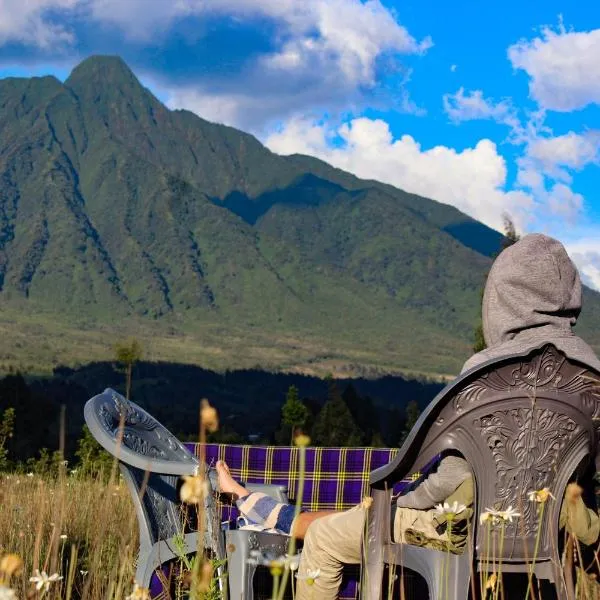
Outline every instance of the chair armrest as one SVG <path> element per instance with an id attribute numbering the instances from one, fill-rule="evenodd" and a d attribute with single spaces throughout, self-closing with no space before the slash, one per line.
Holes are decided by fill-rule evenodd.
<path id="1" fill-rule="evenodd" d="M 273 498 L 279 502 L 287 504 L 289 503 L 288 495 L 287 494 L 288 488 L 282 485 L 276 484 L 247 483 L 243 486 L 251 492 L 261 492 Z"/>

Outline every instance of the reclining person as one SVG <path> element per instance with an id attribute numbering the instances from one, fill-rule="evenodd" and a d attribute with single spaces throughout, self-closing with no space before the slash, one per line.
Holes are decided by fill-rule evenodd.
<path id="1" fill-rule="evenodd" d="M 581 282 L 576 268 L 559 242 L 540 233 L 525 237 L 501 253 L 492 266 L 486 285 L 483 301 L 483 328 L 487 349 L 471 357 L 464 365 L 463 372 L 490 360 L 517 354 L 525 354 L 550 342 L 566 355 L 585 364 L 600 373 L 600 362 L 590 347 L 571 331 L 581 310 Z M 301 575 L 319 570 L 320 576 L 309 584 L 306 579 L 298 579 L 297 600 L 312 598 L 323 600 L 336 599 L 344 563 L 357 564 L 361 563 L 361 543 L 367 509 L 361 505 L 346 511 L 305 512 L 293 522 L 293 508 L 256 493 L 249 493 L 233 480 L 222 462 L 218 467 L 222 489 L 239 495 L 238 506 L 248 520 L 305 539 L 299 570 Z M 451 540 L 441 516 L 435 509 L 435 504 L 456 502 L 467 507 L 455 520 L 459 523 L 470 517 L 473 500 L 473 477 L 468 464 L 461 456 L 448 455 L 442 458 L 436 471 L 429 475 L 417 488 L 398 498 L 393 527 L 395 541 L 434 547 L 444 546 L 459 550 L 465 544 L 466 530 L 451 531 Z M 561 513 L 561 527 L 565 526 L 585 544 L 595 543 L 600 530 L 600 521 L 595 511 L 587 508 L 581 498 L 581 489 L 575 484 L 569 484 Z"/>

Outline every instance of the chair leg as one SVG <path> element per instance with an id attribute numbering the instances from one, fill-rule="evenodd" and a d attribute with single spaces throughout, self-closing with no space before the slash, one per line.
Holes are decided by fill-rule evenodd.
<path id="1" fill-rule="evenodd" d="M 249 549 L 247 543 L 247 538 L 236 531 L 226 531 L 226 537 L 227 541 L 226 545 L 227 555 L 229 600 L 253 600 L 253 580 L 256 569 L 257 568 L 249 563 Z"/>
<path id="2" fill-rule="evenodd" d="M 456 555 L 431 549 L 405 545 L 402 550 L 401 559 L 404 567 L 416 572 L 425 579 L 429 590 L 429 600 L 468 600 L 471 573 L 470 562 L 471 558 L 469 554 Z"/>
<path id="3" fill-rule="evenodd" d="M 370 561 L 367 559 L 361 576 L 360 587 L 360 596 L 361 600 L 381 600 L 382 594 L 384 564 L 380 561 Z"/>

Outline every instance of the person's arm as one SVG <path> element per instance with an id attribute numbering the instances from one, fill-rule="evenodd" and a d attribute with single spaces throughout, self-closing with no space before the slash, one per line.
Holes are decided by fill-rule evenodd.
<path id="1" fill-rule="evenodd" d="M 455 456 L 447 456 L 440 461 L 437 471 L 428 476 L 424 481 L 413 490 L 397 499 L 397 506 L 403 508 L 410 508 L 423 510 L 432 508 L 437 504 L 445 501 L 458 487 L 464 480 L 473 475 L 469 465 L 463 458 Z"/>

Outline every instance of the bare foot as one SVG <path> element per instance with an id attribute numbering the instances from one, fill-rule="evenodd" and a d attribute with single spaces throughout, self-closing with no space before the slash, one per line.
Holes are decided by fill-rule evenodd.
<path id="1" fill-rule="evenodd" d="M 227 465 L 224 461 L 219 460 L 216 464 L 216 469 L 218 476 L 219 492 L 227 494 L 233 494 L 239 497 L 239 498 L 247 496 L 249 492 L 232 478 L 231 474 Z"/>

